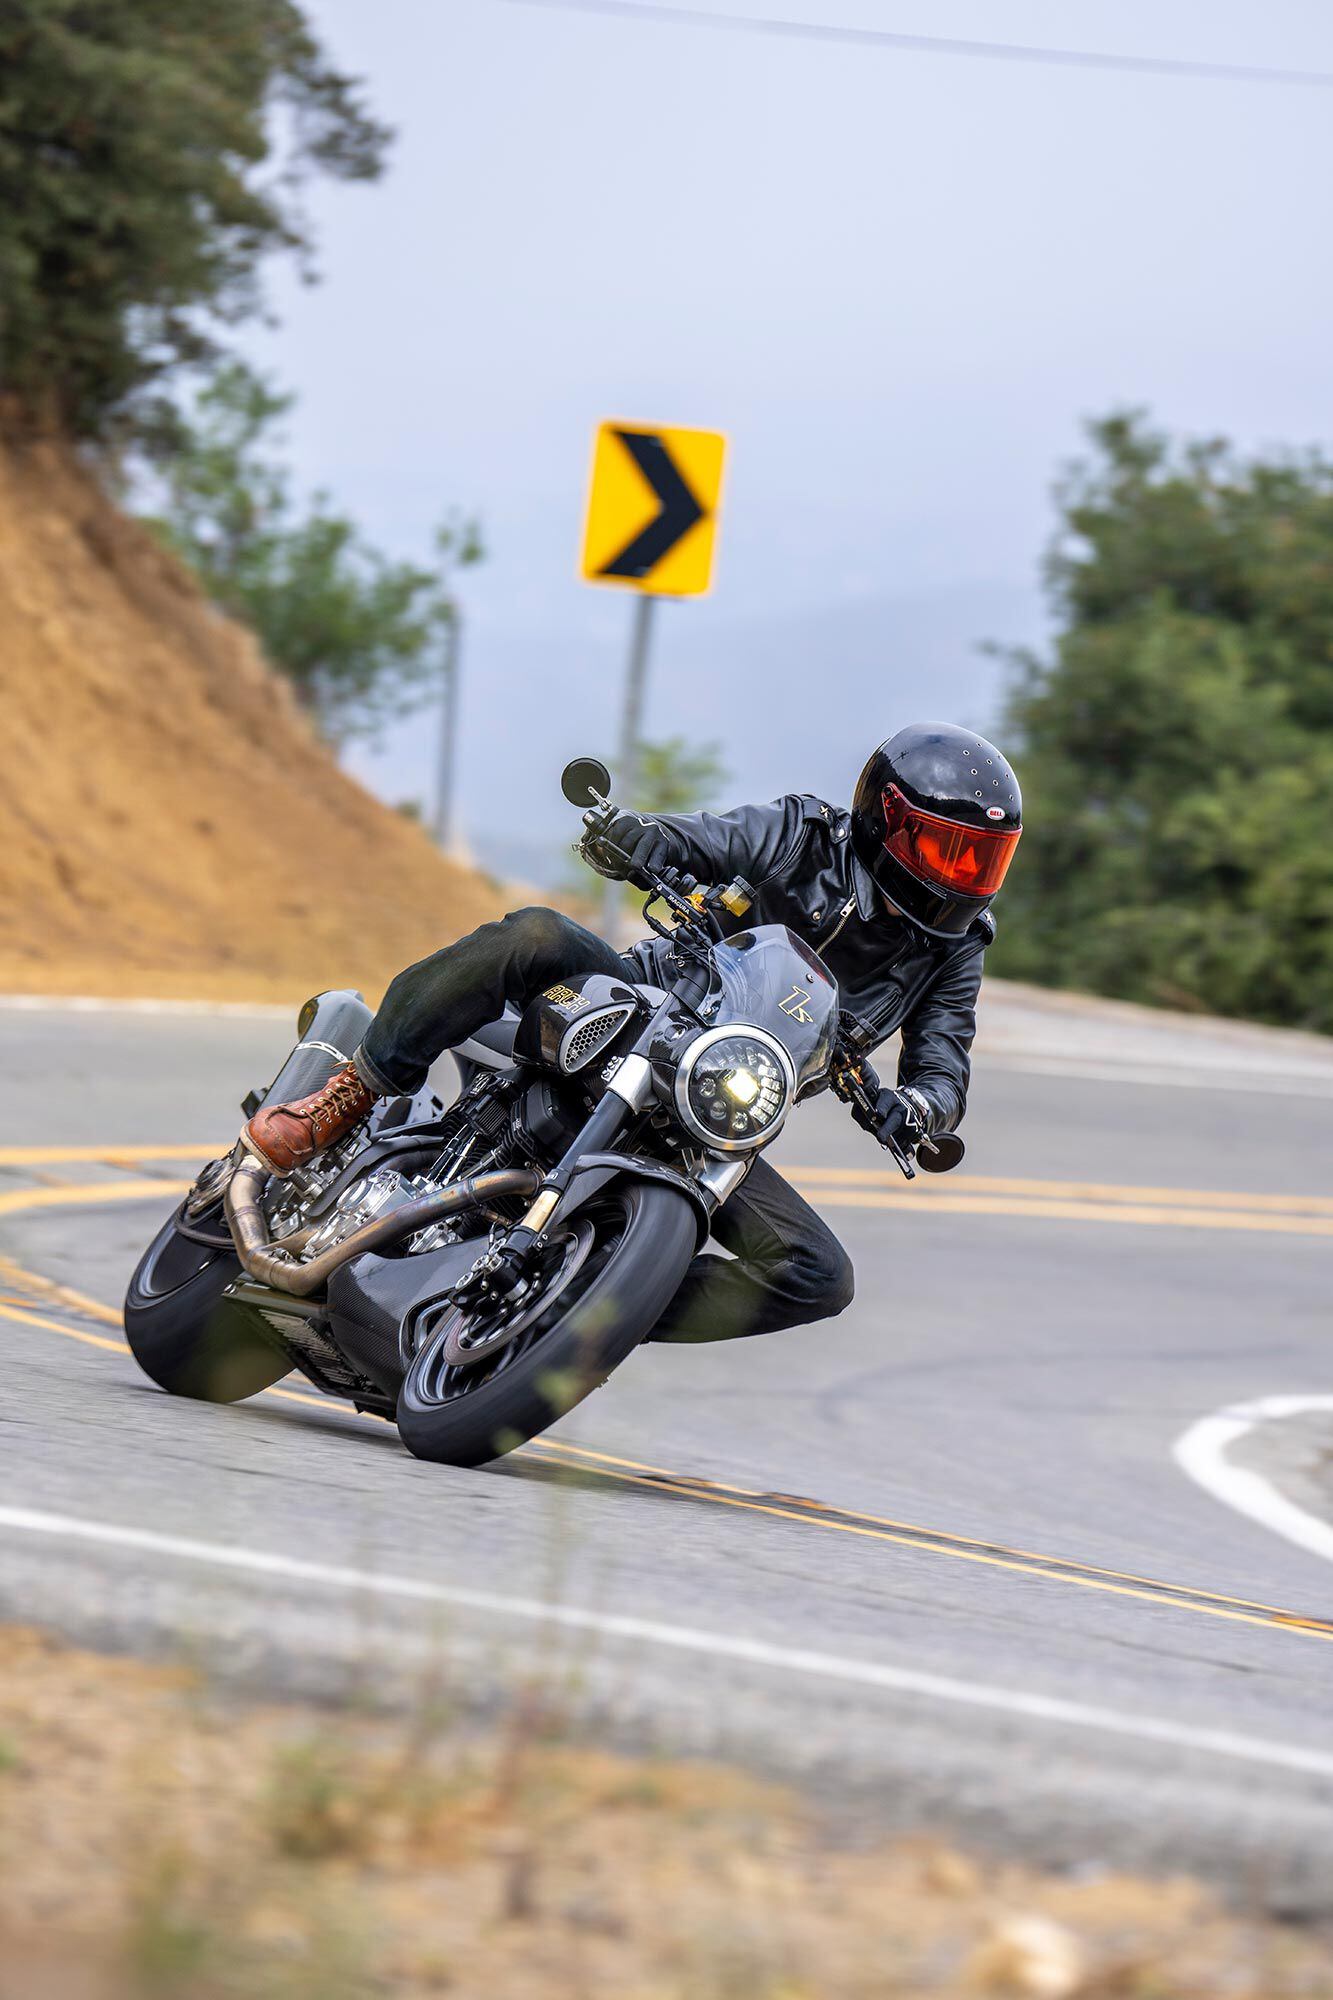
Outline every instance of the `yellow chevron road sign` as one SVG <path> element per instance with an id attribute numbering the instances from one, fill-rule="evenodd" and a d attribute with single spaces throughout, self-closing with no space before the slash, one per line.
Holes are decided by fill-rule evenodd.
<path id="1" fill-rule="evenodd" d="M 681 597 L 703 595 L 710 587 L 726 448 L 726 436 L 717 432 L 604 421 L 596 435 L 584 530 L 581 573 L 590 582 L 624 586 L 644 593 Z"/>

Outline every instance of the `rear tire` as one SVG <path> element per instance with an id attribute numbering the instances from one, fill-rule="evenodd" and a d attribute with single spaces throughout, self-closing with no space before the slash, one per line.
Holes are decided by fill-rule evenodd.
<path id="1" fill-rule="evenodd" d="M 696 1249 L 696 1214 L 685 1197 L 662 1183 L 626 1179 L 607 1190 L 588 1211 L 597 1221 L 600 1254 L 589 1260 L 589 1278 L 571 1305 L 553 1304 L 554 1323 L 538 1329 L 523 1348 L 499 1357 L 492 1374 L 479 1367 L 474 1387 L 465 1371 L 451 1370 L 442 1379 L 440 1358 L 447 1325 L 432 1330 L 411 1363 L 399 1397 L 396 1420 L 405 1445 L 418 1458 L 459 1466 L 477 1466 L 501 1456 L 542 1432 L 599 1386 L 651 1330 L 676 1292 Z"/>
<path id="2" fill-rule="evenodd" d="M 129 1345 L 138 1365 L 157 1385 L 172 1394 L 217 1403 L 229 1403 L 249 1397 L 281 1380 L 291 1369 L 285 1354 L 259 1331 L 255 1316 L 246 1308 L 221 1297 L 226 1286 L 241 1272 L 234 1251 L 204 1246 L 181 1234 L 176 1226 L 182 1212 L 178 1209 L 157 1233 L 131 1278 L 124 1306 L 124 1322 Z M 221 1206 L 198 1220 L 208 1228 L 221 1226 Z"/>

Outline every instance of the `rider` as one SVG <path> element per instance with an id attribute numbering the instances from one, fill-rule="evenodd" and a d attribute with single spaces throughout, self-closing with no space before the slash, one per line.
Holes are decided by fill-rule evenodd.
<path id="1" fill-rule="evenodd" d="M 592 864 L 614 879 L 671 865 L 713 884 L 744 877 L 754 896 L 744 924 L 783 923 L 816 948 L 838 982 L 841 1005 L 869 1028 L 871 1044 L 902 1034 L 896 1086 L 878 1092 L 878 1136 L 908 1149 L 959 1123 L 964 1113 L 984 952 L 996 933 L 990 909 L 1021 833 L 1021 794 L 1014 772 L 997 748 L 970 730 L 947 724 L 913 724 L 875 749 L 860 776 L 851 811 L 800 793 L 723 814 L 642 815 L 623 810 L 604 828 L 605 847 L 587 843 Z M 650 940 L 623 956 L 594 934 L 551 908 L 527 908 L 481 928 L 396 976 L 354 1057 L 320 1091 L 291 1105 L 262 1107 L 244 1128 L 244 1141 L 273 1172 L 284 1175 L 354 1128 L 380 1097 L 417 1092 L 434 1060 L 513 1004 L 521 1008 L 557 980 L 588 971 L 662 983 L 661 944 Z M 705 1341 L 770 1331 L 835 1315 L 852 1301 L 851 1260 L 828 1226 L 762 1157 L 714 1220 L 713 1235 L 734 1257 L 698 1256 L 653 1339 Z"/>

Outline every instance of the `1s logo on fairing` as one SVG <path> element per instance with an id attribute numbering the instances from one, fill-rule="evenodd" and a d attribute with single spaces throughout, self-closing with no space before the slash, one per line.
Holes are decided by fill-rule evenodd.
<path id="1" fill-rule="evenodd" d="M 793 1019 L 804 1024 L 810 1024 L 813 1018 L 806 1009 L 806 1003 L 811 999 L 811 994 L 795 986 L 790 995 L 778 1003 L 781 1010 Z"/>

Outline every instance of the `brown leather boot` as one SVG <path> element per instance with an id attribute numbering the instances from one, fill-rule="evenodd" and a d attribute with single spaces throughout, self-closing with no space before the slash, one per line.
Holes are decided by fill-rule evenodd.
<path id="1" fill-rule="evenodd" d="M 263 1106 L 243 1128 L 242 1139 L 273 1173 L 284 1176 L 342 1137 L 367 1115 L 378 1100 L 350 1062 L 333 1075 L 318 1092 L 288 1105 Z"/>

